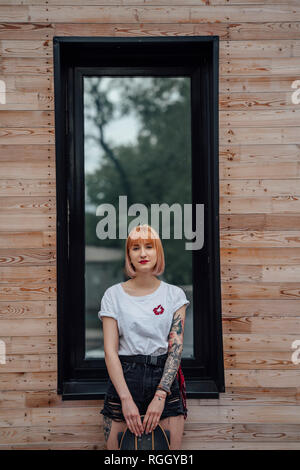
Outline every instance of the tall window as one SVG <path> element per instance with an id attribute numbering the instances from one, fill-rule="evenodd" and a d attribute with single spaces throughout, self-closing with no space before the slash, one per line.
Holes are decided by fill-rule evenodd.
<path id="1" fill-rule="evenodd" d="M 104 359 L 102 324 L 97 316 L 102 296 L 107 287 L 127 279 L 124 273 L 125 243 L 128 233 L 123 230 L 140 214 L 139 205 L 147 209 L 148 219 L 142 222 L 152 225 L 151 206 L 170 208 L 168 221 L 162 213 L 155 227 L 162 239 L 167 267 L 160 279 L 182 287 L 191 303 L 187 310 L 182 365 L 186 380 L 188 397 L 217 397 L 219 392 L 224 390 L 219 265 L 218 172 L 218 37 L 171 38 L 66 38 L 54 37 L 57 198 L 58 337 L 58 391 L 64 399 L 104 397 L 107 375 Z M 186 204 L 191 207 L 192 232 L 196 233 L 199 226 L 197 204 L 203 207 L 202 242 L 185 238 Z M 117 221 L 114 227 L 105 226 L 105 208 L 115 207 Z M 176 238 L 174 228 L 180 219 L 182 235 Z M 187 245 L 197 243 L 198 249 L 187 249 Z M 128 210 L 124 221 L 124 203 Z"/>

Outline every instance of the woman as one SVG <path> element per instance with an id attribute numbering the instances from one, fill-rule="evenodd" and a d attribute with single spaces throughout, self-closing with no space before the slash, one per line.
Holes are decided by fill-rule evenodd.
<path id="1" fill-rule="evenodd" d="M 126 282 L 113 285 L 106 290 L 101 301 L 101 310 L 97 313 L 103 324 L 105 361 L 109 375 L 109 379 L 103 408 L 100 412 L 103 416 L 104 435 L 109 451 L 118 449 L 117 435 L 127 427 L 137 436 L 153 431 L 158 423 L 164 428 L 170 430 L 170 449 L 180 450 L 185 420 L 187 416 L 185 384 L 180 365 L 182 351 L 186 307 L 189 303 L 182 289 L 174 285 L 161 281 L 156 276 L 164 272 L 165 265 L 162 243 L 156 231 L 148 225 L 134 227 L 126 241 L 126 252 L 125 271 L 130 279 Z M 142 423 L 140 415 L 145 415 Z"/>

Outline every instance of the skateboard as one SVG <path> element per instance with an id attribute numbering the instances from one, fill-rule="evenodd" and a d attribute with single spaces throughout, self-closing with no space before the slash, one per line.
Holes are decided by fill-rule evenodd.
<path id="1" fill-rule="evenodd" d="M 122 433 L 122 431 L 118 433 L 118 440 L 119 450 L 168 450 L 170 447 L 170 431 L 164 429 L 159 423 L 154 430 L 148 434 L 144 432 L 140 437 L 131 432 L 128 427 Z M 143 422 L 144 415 L 141 416 Z"/>

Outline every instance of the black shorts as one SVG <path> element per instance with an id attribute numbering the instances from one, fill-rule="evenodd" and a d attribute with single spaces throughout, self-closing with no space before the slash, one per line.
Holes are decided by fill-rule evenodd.
<path id="1" fill-rule="evenodd" d="M 164 366 L 156 366 L 148 364 L 132 362 L 121 362 L 123 370 L 124 377 L 130 392 L 135 403 L 138 408 L 141 415 L 145 415 L 148 407 L 154 396 L 156 389 L 160 382 L 164 370 Z M 99 412 L 115 421 L 126 421 L 122 412 L 122 405 L 118 394 L 110 378 L 109 377 L 106 392 L 103 409 Z M 165 406 L 160 419 L 163 419 L 171 416 L 184 415 L 184 410 L 182 398 L 180 392 L 178 380 L 176 376 L 170 388 L 171 394 L 166 397 L 165 402 Z"/>

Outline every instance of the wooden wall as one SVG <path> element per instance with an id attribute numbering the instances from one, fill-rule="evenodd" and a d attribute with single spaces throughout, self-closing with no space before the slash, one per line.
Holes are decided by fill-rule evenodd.
<path id="1" fill-rule="evenodd" d="M 105 445 L 99 412 L 103 401 L 63 401 L 56 393 L 57 374 L 56 299 L 56 237 L 54 116 L 52 36 L 169 36 L 220 35 L 220 193 L 222 296 L 226 393 L 222 393 L 219 400 L 188 399 L 189 417 L 185 424 L 183 449 L 300 449 L 300 365 L 292 362 L 292 342 L 300 338 L 300 184 L 300 104 L 292 104 L 292 83 L 300 77 L 300 4 L 298 0 L 148 0 L 89 0 L 87 7 L 82 0 L 0 0 L 0 79 L 6 83 L 6 103 L 0 106 L 0 339 L 6 343 L 6 364 L 0 364 L 0 449 L 103 449 Z"/>

